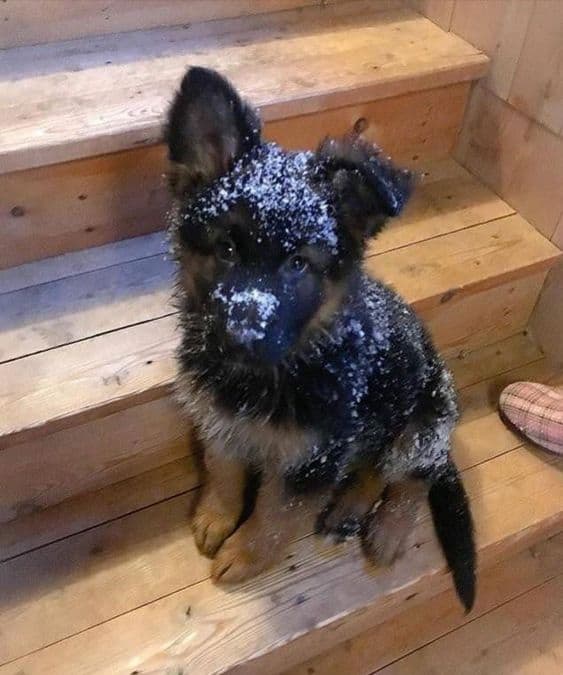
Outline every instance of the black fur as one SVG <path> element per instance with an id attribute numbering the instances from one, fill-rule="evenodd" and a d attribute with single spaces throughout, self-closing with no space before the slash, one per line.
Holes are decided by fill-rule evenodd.
<path id="1" fill-rule="evenodd" d="M 443 551 L 454 578 L 454 582 L 459 596 L 467 612 L 473 607 L 475 596 L 475 550 L 473 544 L 473 525 L 470 513 L 468 499 L 455 466 L 450 462 L 446 471 L 432 482 L 429 493 L 429 501 L 434 525 Z"/>
<path id="2" fill-rule="evenodd" d="M 196 67 L 187 73 L 168 116 L 167 138 L 173 167 L 171 185 L 177 199 L 171 230 L 175 254 L 180 264 L 178 291 L 182 332 L 179 364 L 190 391 L 178 391 L 205 436 L 215 439 L 222 433 L 231 444 L 231 431 L 217 432 L 218 419 L 227 425 L 260 422 L 282 441 L 288 430 L 308 432 L 317 440 L 283 467 L 288 493 L 336 489 L 354 473 L 370 467 L 392 482 L 409 476 L 426 480 L 435 526 L 462 602 L 468 610 L 473 602 L 475 557 L 470 513 L 463 488 L 450 458 L 450 434 L 458 416 L 453 382 L 423 326 L 408 305 L 390 288 L 365 276 L 360 266 L 367 239 L 378 232 L 388 218 L 398 215 L 412 191 L 412 177 L 382 158 L 378 150 L 356 138 L 324 141 L 317 153 L 289 153 L 261 141 L 257 115 L 219 74 Z M 249 464 L 259 471 L 266 457 L 261 447 L 244 447 Z"/>

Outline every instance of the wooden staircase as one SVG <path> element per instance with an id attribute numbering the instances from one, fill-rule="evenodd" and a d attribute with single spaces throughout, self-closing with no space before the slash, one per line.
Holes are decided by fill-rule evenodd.
<path id="1" fill-rule="evenodd" d="M 556 382 L 559 378 L 525 330 L 545 277 L 561 253 L 510 207 L 450 158 L 472 81 L 484 74 L 488 60 L 478 50 L 397 2 L 295 0 L 227 1 L 135 0 L 22 0 L 1 6 L 0 102 L 0 675 L 206 675 L 212 673 L 371 673 L 402 661 L 407 673 L 422 669 L 409 653 L 483 620 L 545 585 L 553 598 L 562 518 L 563 486 L 559 461 L 528 446 L 498 419 L 495 400 L 505 384 L 522 378 Z M 456 435 L 456 458 L 473 501 L 481 572 L 480 591 L 474 613 L 465 618 L 457 604 L 426 512 L 405 557 L 389 570 L 368 570 L 355 544 L 335 546 L 311 536 L 311 522 L 304 522 L 284 565 L 234 590 L 219 589 L 209 581 L 209 562 L 197 554 L 186 522 L 198 484 L 187 430 L 169 393 L 175 376 L 176 317 L 169 302 L 172 270 L 163 233 L 167 197 L 163 179 L 162 114 L 187 64 L 206 64 L 223 70 L 261 109 L 268 137 L 291 147 L 314 147 L 322 137 L 360 127 L 395 157 L 424 174 L 420 187 L 404 215 L 369 248 L 366 265 L 369 272 L 392 283 L 424 317 L 455 374 L 464 413 Z"/>

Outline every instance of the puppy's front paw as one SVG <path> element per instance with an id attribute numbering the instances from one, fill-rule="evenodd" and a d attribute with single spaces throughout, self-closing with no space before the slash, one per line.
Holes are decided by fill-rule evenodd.
<path id="1" fill-rule="evenodd" d="M 265 535 L 256 534 L 243 526 L 242 528 L 229 537 L 219 551 L 212 565 L 212 577 L 214 581 L 229 584 L 244 581 L 259 574 L 272 565 L 281 557 L 280 548 Z"/>
<path id="2" fill-rule="evenodd" d="M 237 524 L 237 516 L 224 512 L 213 503 L 213 500 L 204 497 L 201 501 L 196 510 L 192 520 L 192 529 L 197 547 L 202 554 L 208 557 L 213 557 L 226 539 L 230 536 L 235 529 Z"/>

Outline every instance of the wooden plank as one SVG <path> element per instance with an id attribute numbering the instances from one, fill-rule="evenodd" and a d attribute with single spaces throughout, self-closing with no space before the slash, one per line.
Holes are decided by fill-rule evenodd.
<path id="1" fill-rule="evenodd" d="M 197 487 L 197 477 L 191 456 L 182 458 L 92 492 L 78 493 L 74 497 L 45 509 L 3 524 L 0 530 L 0 563 L 27 552 L 141 510 L 184 493 Z"/>
<path id="2" fill-rule="evenodd" d="M 389 223 L 388 227 L 369 245 L 368 254 L 379 254 L 480 224 L 514 214 L 514 209 L 501 199 L 458 165 L 446 161 L 426 164 L 422 166 L 423 172 L 411 201 L 407 206 L 404 212 L 396 221 Z"/>
<path id="3" fill-rule="evenodd" d="M 125 409 L 111 415 L 4 449 L 0 453 L 0 475 L 10 477 L 3 486 L 0 496 L 0 523 L 39 512 L 70 497 L 115 483 L 189 455 L 192 451 L 188 425 L 181 420 L 175 401 L 165 397 L 154 401 Z"/>
<path id="4" fill-rule="evenodd" d="M 518 215 L 514 215 L 416 244 L 416 258 L 409 248 L 396 249 L 385 254 L 369 257 L 372 249 L 368 249 L 366 268 L 369 273 L 392 284 L 420 311 L 443 304 L 450 299 L 490 288 L 513 279 L 545 270 L 546 259 L 555 262 L 561 253 Z M 520 265 L 515 265 L 516 260 L 522 261 Z"/>
<path id="5" fill-rule="evenodd" d="M 563 295 L 563 264 L 558 264 L 548 275 L 537 304 L 534 310 L 531 320 L 531 330 L 549 358 L 558 364 L 563 365 L 563 341 L 561 337 L 563 333 L 563 313 L 561 309 L 561 299 Z"/>
<path id="6" fill-rule="evenodd" d="M 32 287 L 0 296 L 0 363 L 74 342 L 84 338 L 176 313 L 171 301 L 173 281 L 173 266 L 171 261 L 158 255 Z"/>
<path id="7" fill-rule="evenodd" d="M 451 23 L 451 30 L 486 53 L 491 59 L 491 65 L 483 81 L 486 87 L 504 100 L 508 99 L 510 89 L 519 60 L 533 10 L 535 4 L 533 0 L 506 0 L 484 3 L 477 0 L 465 0 L 461 2 L 456 2 Z"/>
<path id="8" fill-rule="evenodd" d="M 455 154 L 458 160 L 498 194 L 503 196 L 517 211 L 547 237 L 551 239 L 563 210 L 563 194 L 560 187 L 563 182 L 563 138 L 556 135 L 508 105 L 479 85 L 472 95 L 467 111 L 466 118 Z"/>
<path id="9" fill-rule="evenodd" d="M 368 607 L 362 602 L 362 608 L 355 612 L 338 615 L 339 583 L 329 582 L 325 587 L 319 578 L 319 584 L 313 587 L 313 583 L 308 589 L 311 594 L 306 610 L 308 623 L 307 628 L 303 627 L 303 633 L 294 633 L 295 639 L 284 644 L 279 640 L 274 650 L 245 663 L 233 668 L 229 672 L 250 675 L 258 675 L 263 672 L 276 673 L 293 665 L 304 657 L 316 655 L 328 646 L 350 638 L 367 627 L 387 621 L 396 615 L 398 608 L 391 608 L 391 599 L 387 593 L 384 603 Z M 480 525 L 480 514 L 481 502 L 474 499 L 473 504 L 478 533 L 480 569 L 486 569 L 490 564 L 513 554 L 515 550 L 505 539 L 503 545 L 493 544 L 491 550 L 484 542 L 489 536 Z M 423 572 L 416 582 L 411 582 L 419 570 L 414 571 L 412 565 L 409 571 L 411 583 L 399 590 L 401 609 L 426 602 L 429 598 L 429 586 L 435 581 L 433 577 Z M 331 623 L 327 621 L 318 626 L 316 630 L 312 629 L 317 604 L 314 596 L 323 592 L 330 598 L 334 598 L 334 603 L 327 603 L 337 616 Z M 558 514 L 556 524 L 548 528 L 548 531 L 557 532 L 561 530 L 561 513 Z M 185 660 L 189 663 L 209 663 L 212 659 L 200 658 L 194 655 L 193 660 Z M 417 540 L 420 546 L 419 551 L 424 547 L 427 540 L 421 535 Z M 349 583 L 359 583 L 352 575 L 348 580 Z M 376 578 L 381 581 L 385 581 L 378 573 Z M 488 497 L 484 497 L 482 505 L 486 504 Z M 473 488 L 468 484 L 470 495 Z M 525 538 L 532 533 L 528 531 L 524 536 Z M 434 595 L 429 602 L 434 603 Z M 519 541 L 518 550 L 523 542 Z M 158 663 L 155 658 L 151 663 Z M 467 484 L 470 473 L 466 477 Z M 194 654 L 190 651 L 190 657 Z"/>
<path id="10" fill-rule="evenodd" d="M 159 521 L 149 528 L 163 538 L 162 546 L 155 547 L 155 538 L 148 535 L 149 524 L 145 522 L 145 531 L 135 535 L 122 531 L 116 540 L 108 535 L 100 557 L 108 559 L 113 541 L 115 568 L 93 562 L 95 573 L 82 579 L 89 592 L 84 598 L 99 623 L 108 601 L 124 604 L 122 598 L 131 592 L 137 603 L 155 583 L 161 595 L 165 581 L 182 564 L 186 565 L 180 588 L 175 592 L 2 667 L 0 673 L 12 675 L 22 670 L 32 674 L 91 672 L 97 673 L 166 672 L 166 668 L 183 667 L 203 675 L 247 662 L 251 657 L 261 657 L 246 666 L 249 672 L 273 672 L 292 665 L 303 651 L 295 652 L 291 659 L 279 646 L 299 638 L 297 644 L 302 651 L 305 638 L 315 641 L 316 652 L 326 648 L 327 640 L 340 640 L 352 624 L 356 628 L 368 619 L 373 626 L 378 616 L 395 614 L 413 591 L 421 601 L 445 589 L 450 582 L 432 535 L 428 518 L 423 520 L 414 540 L 418 543 L 392 569 L 378 572 L 376 576 L 366 574 L 361 555 L 355 546 L 347 546 L 347 553 L 308 537 L 295 544 L 291 569 L 287 565 L 229 592 L 213 587 L 208 581 L 185 587 L 196 561 L 186 562 L 187 556 L 162 558 L 164 568 L 138 563 L 143 554 L 137 549 L 124 569 L 126 553 L 120 553 L 127 537 L 135 549 L 135 536 L 144 538 L 143 552 L 154 546 L 158 556 L 166 549 L 167 534 L 174 528 L 169 510 L 166 530 Z M 559 470 L 525 449 L 518 449 L 465 472 L 465 479 L 476 518 L 481 563 L 483 568 L 547 535 L 561 524 L 561 501 L 563 482 Z M 63 620 L 67 613 L 54 613 L 55 603 L 83 591 L 77 575 L 73 584 L 56 583 L 57 594 L 44 584 L 37 603 L 48 597 L 51 616 Z M 29 603 L 27 620 L 21 628 L 39 635 L 53 634 L 59 623 L 54 620 L 45 626 L 43 611 L 40 628 Z M 105 577 L 119 584 L 120 593 L 100 593 L 95 580 Z M 3 643 L 9 648 L 16 643 L 30 645 L 21 629 Z M 7 632 L 15 631 L 15 622 L 27 612 L 11 608 Z M 43 566 L 33 567 L 52 579 L 64 574 Z M 135 569 L 131 584 L 125 583 L 124 570 Z M 75 611 L 74 630 L 78 620 L 84 625 L 84 612 Z M 17 585 L 2 584 L 17 597 Z M 67 564 L 71 574 L 79 575 L 74 565 Z M 92 549 L 83 541 L 83 556 Z M 71 608 L 80 608 L 77 602 L 71 601 Z M 158 568 L 157 576 L 146 573 Z"/>
<path id="11" fill-rule="evenodd" d="M 501 341 L 476 349 L 452 350 L 448 356 L 447 361 L 449 367 L 453 374 L 457 388 L 464 388 L 504 372 L 509 372 L 516 368 L 536 362 L 543 358 L 543 352 L 526 332 L 522 332 Z M 491 372 L 491 364 L 494 364 L 494 372 Z"/>
<path id="12" fill-rule="evenodd" d="M 24 284 L 23 290 L 0 295 L 0 363 L 169 314 L 174 312 L 168 301 L 172 293 L 172 264 L 163 254 L 153 255 L 163 245 L 154 235 L 148 235 L 144 249 L 142 241 L 134 240 L 129 247 L 123 242 L 112 257 L 110 248 L 103 254 L 94 249 L 69 259 L 42 261 L 23 270 L 16 268 L 0 273 L 0 283 L 6 287 Z M 374 244 L 371 251 L 379 253 L 451 232 L 512 213 L 512 209 L 452 161 L 430 162 L 426 175 L 405 215 L 389 227 Z M 53 269 L 61 279 L 31 287 L 25 286 L 27 280 L 35 276 L 39 282 L 53 273 Z M 69 270 L 79 270 L 79 276 L 70 277 Z M 115 261 L 121 257 L 125 258 L 122 265 Z"/>
<path id="13" fill-rule="evenodd" d="M 178 493 L 188 467 L 182 459 L 193 451 L 193 443 L 172 401 L 161 399 L 95 421 L 6 449 L 0 456 L 1 474 L 10 476 L 10 485 L 2 499 L 2 512 L 9 517 L 18 516 L 17 520 L 3 523 L 0 533 L 0 557 L 9 557 L 74 532 L 110 519 L 108 511 L 116 516 L 134 510 L 131 505 L 145 500 L 145 493 L 153 495 L 152 480 L 162 500 Z M 494 405 L 500 389 L 495 383 L 500 377 L 503 384 L 524 377 L 544 381 L 550 372 L 543 362 L 534 359 L 536 352 L 529 347 L 525 335 L 495 344 L 495 359 L 486 359 L 491 349 L 485 348 L 450 360 L 458 387 L 463 387 L 460 400 L 465 422 L 456 430 L 456 459 L 461 468 L 469 468 L 491 457 L 492 452 L 503 453 L 517 446 L 521 440 L 499 422 Z M 172 480 L 162 480 L 159 467 L 136 478 L 134 474 L 149 466 L 175 467 L 179 462 L 184 470 L 178 476 L 175 468 Z M 76 462 L 76 448 L 80 446 L 81 462 Z M 98 492 L 83 496 L 84 492 L 98 488 Z M 104 485 L 119 482 L 104 492 Z M 104 440 L 102 449 L 93 439 Z"/>
<path id="14" fill-rule="evenodd" d="M 545 125 L 555 134 L 561 136 L 563 132 L 563 49 L 561 45 L 561 36 L 563 32 L 563 9 L 559 0 L 544 0 L 534 4 L 528 28 L 508 98 L 509 103 L 533 119 Z"/>
<path id="15" fill-rule="evenodd" d="M 388 672 L 393 672 L 394 662 L 415 650 L 437 639 L 458 627 L 477 620 L 488 612 L 527 591 L 541 585 L 559 574 L 563 543 L 563 535 L 558 535 L 538 545 L 523 551 L 481 572 L 479 579 L 479 591 L 474 609 L 469 616 L 465 616 L 453 591 L 449 590 L 433 598 L 432 602 L 408 608 L 395 617 L 333 648 L 328 651 L 285 672 L 284 675 L 338 675 L 342 673 L 352 673 L 356 675 L 369 675 L 393 663 Z"/>
<path id="16" fill-rule="evenodd" d="M 441 638 L 435 642 L 420 649 L 378 672 L 387 675 L 409 675 L 416 671 L 422 675 L 438 672 L 454 672 L 462 674 L 477 673 L 518 673 L 522 675 L 558 675 L 563 670 L 563 644 L 561 640 L 563 625 L 563 575 L 543 582 L 535 588 Z"/>
<path id="17" fill-rule="evenodd" d="M 321 111 L 313 115 L 303 115 L 267 123 L 265 127 L 265 137 L 291 149 L 315 149 L 327 135 L 337 136 L 350 132 L 359 120 L 365 120 L 366 129 L 362 136 L 378 144 L 398 161 L 406 162 L 411 168 L 424 167 L 426 161 L 447 157 L 453 149 L 462 120 L 470 85 L 467 81 L 429 90 L 411 92 L 403 95 L 340 108 Z M 418 111 L 414 119 L 412 110 Z"/>
<path id="18" fill-rule="evenodd" d="M 522 330 L 527 326 L 545 279 L 545 272 L 505 283 L 493 288 L 458 299 L 454 298 L 443 304 L 420 312 L 436 343 L 443 351 L 445 355 L 497 342 Z"/>
<path id="19" fill-rule="evenodd" d="M 11 420 L 7 426 L 2 425 L 2 444 L 6 447 L 16 441 L 23 442 L 138 404 L 157 399 L 169 390 L 175 376 L 174 349 L 177 343 L 176 318 L 172 316 L 59 348 L 56 360 L 49 351 L 1 365 L 5 378 L 0 384 L 0 419 Z"/>
<path id="20" fill-rule="evenodd" d="M 252 14 L 280 11 L 308 5 L 320 5 L 320 0 L 222 0 L 168 0 L 76 0 L 41 0 L 40 6 L 35 0 L 15 0 L 3 8 L 3 24 L 0 31 L 0 48 L 67 40 L 88 36 L 144 29 L 228 18 Z M 48 15 L 49 21 L 44 20 Z"/>
<path id="21" fill-rule="evenodd" d="M 0 232 L 5 245 L 0 252 L 0 269 L 9 267 L 83 248 L 98 246 L 116 240 L 145 234 L 163 229 L 170 202 L 163 177 L 165 166 L 165 154 L 162 145 L 148 148 L 138 148 L 123 152 L 19 172 L 0 175 L 1 203 Z M 51 197 L 57 193 L 57 200 Z"/>
<path id="22" fill-rule="evenodd" d="M 165 233 L 161 232 L 149 235 L 136 237 L 80 251 L 71 252 L 45 260 L 24 264 L 8 269 L 0 270 L 0 294 L 11 293 L 27 288 L 94 271 L 122 264 L 127 262 L 157 255 L 165 255 L 168 247 Z"/>
<path id="23" fill-rule="evenodd" d="M 185 464 L 179 469 L 177 460 L 172 467 L 172 481 L 167 468 L 165 472 L 166 483 L 161 486 L 162 477 L 159 471 L 116 485 L 114 489 L 81 496 L 52 510 L 38 514 L 19 523 L 6 524 L 0 537 L 0 545 L 3 551 L 2 556 L 9 557 L 6 553 L 23 548 L 22 535 L 27 537 L 31 548 L 51 534 L 55 534 L 59 538 L 71 533 L 74 526 L 94 524 L 92 509 L 98 512 L 100 523 L 109 518 L 119 506 L 119 500 L 125 496 L 122 513 L 127 513 L 138 500 L 143 498 L 143 492 L 147 491 L 164 499 L 175 494 L 161 491 L 166 488 L 176 490 L 181 485 L 187 484 L 191 488 L 197 486 L 197 478 L 193 464 L 185 459 Z M 491 405 L 477 419 L 462 420 L 455 434 L 455 457 L 460 470 L 468 470 L 490 460 L 519 446 L 522 440 L 503 425 Z M 67 544 L 63 542 L 49 547 L 42 552 L 38 551 L 24 560 L 36 562 L 23 564 L 23 568 L 29 572 L 30 567 L 49 570 L 56 568 L 55 561 L 61 557 L 72 560 L 77 567 L 88 567 L 88 563 L 77 563 L 77 549 L 89 560 L 91 549 L 96 546 L 91 541 L 91 537 L 97 542 L 100 537 L 98 528 L 95 533 L 82 538 L 73 537 Z M 128 522 L 151 521 L 153 511 L 149 509 L 137 515 L 131 515 Z M 472 387 L 468 405 L 464 413 L 469 419 L 469 406 L 478 400 Z M 184 570 L 180 566 L 177 584 L 182 579 L 187 586 L 191 577 L 185 577 Z M 71 609 L 61 605 L 61 613 L 73 622 Z M 153 598 L 171 591 L 167 589 L 149 590 Z M 4 569 L 19 571 L 21 564 L 15 559 L 12 565 Z M 18 586 L 18 582 L 10 578 L 8 570 L 6 585 L 10 587 Z M 146 566 L 154 569 L 157 564 L 151 558 L 146 560 Z M 22 606 L 18 604 L 17 615 L 28 616 Z M 71 522 L 62 522 L 62 518 L 71 512 L 73 516 Z M 307 533 L 312 522 L 305 522 L 303 534 Z M 141 487 L 141 495 L 133 495 L 129 492 Z M 52 462 L 59 467 L 65 462 L 58 458 Z M 464 366 L 473 371 L 473 362 L 469 360 Z M 147 487 L 151 477 L 156 481 L 156 486 Z M 119 532 L 126 526 L 121 521 L 116 527 Z M 205 577 L 195 576 L 192 583 L 200 582 Z M 162 510 L 157 510 L 157 519 L 164 517 Z M 13 534 L 20 534 L 20 541 L 14 541 Z M 103 531 L 113 532 L 112 526 L 108 525 Z M 489 388 L 491 383 L 485 382 L 482 386 Z M 82 602 L 75 602 L 77 608 L 82 606 Z M 184 497 L 179 497 L 180 502 L 184 503 Z M 462 391 L 462 405 L 465 398 Z M 185 535 L 180 531 L 182 540 Z M 46 637 L 44 631 L 39 634 Z M 185 512 L 180 516 L 185 519 Z M 167 510 L 165 518 L 169 517 Z"/>
<path id="24" fill-rule="evenodd" d="M 175 370 L 173 352 L 178 340 L 173 315 L 59 347 L 56 360 L 50 352 L 39 353 L 0 365 L 0 435 L 5 446 L 31 439 L 139 403 L 156 399 L 167 391 L 174 378 Z M 416 249 L 403 248 L 370 258 L 366 265 L 369 271 L 391 282 L 419 312 L 441 305 L 455 293 L 455 302 L 471 293 L 545 269 L 555 261 L 561 253 L 518 217 L 511 217 L 416 244 Z"/>
<path id="25" fill-rule="evenodd" d="M 180 496 L 172 502 L 168 501 L 169 507 L 164 512 L 159 505 L 156 510 L 150 509 L 127 517 L 129 525 L 120 520 L 118 524 L 108 524 L 82 537 L 73 537 L 67 542 L 61 542 L 27 556 L 23 565 L 18 559 L 3 569 L 7 575 L 4 579 L 7 588 L 13 588 L 25 582 L 18 577 L 22 568 L 29 574 L 29 569 L 46 570 L 58 569 L 55 563 L 61 557 L 74 561 L 74 567 L 90 569 L 91 549 L 98 549 L 100 537 L 119 541 L 119 536 L 113 534 L 114 529 L 120 532 L 130 529 L 137 533 L 137 521 L 147 522 L 147 532 L 151 531 L 151 521 L 166 518 L 174 532 L 178 533 L 178 547 L 174 555 L 197 555 L 194 548 L 186 549 L 185 535 L 175 522 L 176 517 L 184 522 L 187 507 L 183 510 L 172 505 L 181 503 L 185 498 Z M 460 470 L 468 470 L 518 447 L 523 441 L 501 422 L 492 403 L 481 404 L 498 378 L 493 379 L 468 388 L 467 396 L 462 390 L 461 397 L 464 416 L 454 436 L 455 458 Z M 85 509 L 95 507 L 100 510 L 96 500 L 102 500 L 100 516 L 102 521 L 118 507 L 118 500 L 125 494 L 124 514 L 139 497 L 127 495 L 127 489 L 139 486 L 146 490 L 146 483 L 152 477 L 147 475 L 116 486 L 114 491 L 108 490 L 91 495 L 80 496 L 67 506 L 63 504 L 51 514 L 45 513 L 33 523 L 27 522 L 22 529 L 17 523 L 12 524 L 12 533 L 29 536 L 38 525 L 43 529 L 30 540 L 35 543 L 47 535 L 44 529 L 47 523 L 48 531 L 62 535 L 69 523 L 61 523 L 61 517 L 73 510 L 75 521 L 83 524 L 91 522 L 92 513 L 84 513 Z M 73 594 L 60 600 L 60 613 L 68 619 L 67 630 L 78 630 L 73 612 L 79 611 L 83 604 L 76 596 L 76 585 Z M 173 468 L 171 487 L 176 490 L 178 485 L 186 483 L 192 488 L 198 483 L 193 464 L 186 462 L 179 477 L 177 463 Z M 201 577 L 201 565 L 195 565 L 196 575 L 186 576 L 184 568 L 180 565 L 173 582 L 185 586 L 205 579 L 207 570 Z M 41 625 L 25 609 L 28 605 L 18 604 L 16 614 L 26 623 L 39 629 Z M 171 592 L 171 586 L 151 587 L 146 590 L 152 599 Z M 156 569 L 159 563 L 153 560 L 152 548 L 148 553 L 149 557 L 137 563 L 149 569 Z M 107 618 L 114 616 L 123 609 L 122 603 L 117 605 L 106 604 Z M 164 499 L 177 493 L 166 494 L 161 491 L 163 486 L 157 484 L 155 493 Z M 462 365 L 468 371 L 474 371 L 475 367 L 473 359 Z M 43 612 L 42 605 L 32 600 L 33 612 Z M 307 534 L 312 523 L 304 521 L 301 534 Z M 104 570 L 106 564 L 97 551 L 96 560 Z M 36 639 L 47 639 L 47 635 L 42 627 Z M 507 374 L 511 378 L 517 378 L 521 370 Z M 113 549 L 107 552 L 113 561 L 117 551 Z M 161 479 L 161 472 L 155 472 L 154 478 L 158 483 Z M 5 620 L 11 623 L 15 620 L 9 612 Z M 45 602 L 52 603 L 51 593 L 46 595 Z M 86 587 L 88 595 L 92 590 L 88 580 Z M 129 565 L 129 556 L 124 554 L 125 565 Z M 51 635 L 53 640 L 62 637 L 57 633 Z M 66 604 L 72 602 L 76 607 L 76 611 Z M 163 583 L 170 584 L 170 579 L 165 576 Z M 19 633 L 17 621 L 12 629 Z M 173 551 L 167 547 L 168 555 L 173 556 Z M 138 531 L 144 535 L 145 531 L 139 526 Z M 167 524 L 162 523 L 162 529 L 166 531 Z M 84 562 L 80 562 L 82 556 L 88 556 Z M 4 532 L 0 542 L 6 541 Z M 142 602 L 150 601 L 148 595 Z M 8 535 L 7 546 L 11 543 Z M 109 505 L 105 502 L 109 495 Z M 9 639 L 10 644 L 18 644 Z M 155 525 L 155 532 L 160 529 Z"/>
<path id="26" fill-rule="evenodd" d="M 455 0 L 412 0 L 411 5 L 425 16 L 431 20 L 444 30 L 449 31 L 450 29 Z"/>
<path id="27" fill-rule="evenodd" d="M 349 14 L 338 17 L 331 6 L 320 13 L 311 7 L 318 20 L 313 25 L 307 21 L 307 9 L 303 10 L 298 25 L 294 17 L 285 24 L 278 22 L 255 31 L 189 40 L 175 44 L 176 55 L 157 58 L 150 52 L 132 62 L 106 63 L 75 72 L 67 72 L 64 55 L 58 72 L 3 83 L 3 95 L 0 111 L 3 122 L 0 163 L 4 172 L 122 150 L 140 144 L 153 144 L 160 138 L 163 111 L 188 62 L 221 69 L 261 111 L 266 120 L 280 119 L 446 85 L 473 79 L 484 73 L 487 60 L 480 52 L 452 34 L 446 34 L 426 19 L 408 9 L 382 13 L 365 6 L 365 11 L 353 13 L 353 3 L 343 3 Z M 121 49 L 127 51 L 127 38 L 123 36 Z"/>
<path id="28" fill-rule="evenodd" d="M 121 238 L 144 234 L 164 227 L 169 200 L 163 174 L 166 168 L 164 147 L 153 146 L 60 164 L 0 175 L 0 200 L 5 201 L 0 212 L 0 232 L 5 244 L 0 252 L 0 269 L 90 246 L 96 246 Z M 292 148 L 314 149 L 325 136 L 349 132 L 358 120 L 365 119 L 369 126 L 365 134 L 368 139 L 376 141 L 399 161 L 429 171 L 433 169 L 427 162 L 447 156 L 452 148 L 461 122 L 469 84 L 461 83 L 444 87 L 332 110 L 265 123 L 265 137 Z M 412 109 L 418 110 L 416 121 L 412 119 Z M 475 200 L 485 197 L 475 191 Z M 59 196 L 57 200 L 51 199 L 54 192 Z"/>

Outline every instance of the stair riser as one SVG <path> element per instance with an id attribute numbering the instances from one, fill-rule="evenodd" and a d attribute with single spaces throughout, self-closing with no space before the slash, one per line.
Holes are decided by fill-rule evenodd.
<path id="1" fill-rule="evenodd" d="M 60 254 L 151 232 L 162 228 L 169 201 L 163 177 L 166 167 L 164 146 L 150 146 L 74 161 L 0 175 L 0 193 L 3 203 L 0 212 L 0 238 L 3 243 L 0 253 L 0 269 Z M 350 131 L 359 120 L 366 120 L 365 137 L 378 143 L 399 162 L 423 169 L 425 162 L 446 157 L 452 150 L 462 119 L 470 84 L 466 82 L 311 114 L 266 122 L 265 136 L 291 149 L 306 148 L 313 150 L 326 135 L 337 135 Z"/>
<path id="2" fill-rule="evenodd" d="M 140 405 L 122 409 L 114 413 L 26 442 L 4 448 L 0 454 L 0 475 L 9 476 L 8 487 L 0 493 L 0 522 L 6 522 L 23 515 L 39 511 L 71 497 L 127 479 L 190 454 L 187 425 L 182 421 L 172 397 L 164 396 Z M 453 299 L 435 308 L 422 312 L 441 349 L 450 357 L 455 357 L 465 350 L 496 342 L 517 333 L 526 326 L 545 276 L 543 272 L 459 299 Z M 129 402 L 123 401 L 120 405 L 127 406 Z"/>

